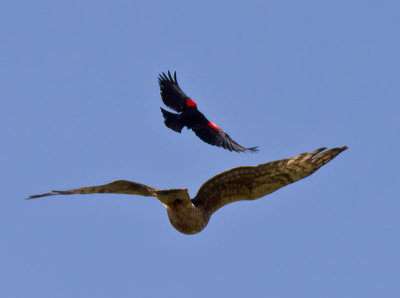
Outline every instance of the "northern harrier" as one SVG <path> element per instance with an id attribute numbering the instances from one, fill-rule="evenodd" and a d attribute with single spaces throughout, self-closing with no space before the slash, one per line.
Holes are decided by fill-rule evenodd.
<path id="1" fill-rule="evenodd" d="M 168 76 L 164 73 L 160 74 L 158 79 L 160 87 L 162 100 L 166 106 L 180 113 L 180 114 L 171 113 L 161 108 L 162 113 L 165 120 L 164 122 L 167 127 L 179 133 L 180 133 L 185 125 L 188 129 L 192 129 L 194 132 L 200 139 L 209 144 L 227 149 L 230 151 L 242 152 L 247 151 L 254 152 L 258 151 L 257 147 L 245 148 L 240 145 L 230 138 L 230 136 L 222 130 L 219 126 L 214 123 L 209 121 L 200 111 L 198 111 L 196 102 L 187 96 L 179 87 L 176 77 L 176 71 L 174 74 L 174 78 L 172 78 L 171 74 L 168 70 Z"/>
<path id="2" fill-rule="evenodd" d="M 32 199 L 46 196 L 57 195 L 105 193 L 131 194 L 156 197 L 166 208 L 170 222 L 179 232 L 186 234 L 194 234 L 203 230 L 214 212 L 225 205 L 239 200 L 255 200 L 271 193 L 287 185 L 302 179 L 312 174 L 347 148 L 346 146 L 340 148 L 335 148 L 325 151 L 326 148 L 321 148 L 309 153 L 303 153 L 288 159 L 284 159 L 254 166 L 245 166 L 234 168 L 219 174 L 205 182 L 200 188 L 194 198 L 190 199 L 188 189 L 179 189 L 161 190 L 138 183 L 122 180 L 99 186 L 87 187 L 64 191 L 54 191 L 44 194 L 31 196 L 27 199 Z"/>

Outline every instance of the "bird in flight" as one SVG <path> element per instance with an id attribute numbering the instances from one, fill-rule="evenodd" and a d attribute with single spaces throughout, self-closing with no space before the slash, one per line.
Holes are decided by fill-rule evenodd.
<path id="1" fill-rule="evenodd" d="M 161 108 L 162 113 L 165 120 L 164 122 L 167 127 L 179 133 L 180 133 L 185 125 L 188 129 L 192 129 L 197 136 L 202 140 L 207 143 L 218 147 L 222 147 L 231 151 L 242 152 L 247 151 L 254 152 L 258 151 L 257 147 L 245 148 L 237 143 L 215 123 L 209 121 L 197 108 L 196 102 L 185 94 L 179 87 L 176 77 L 176 72 L 174 72 L 174 77 L 172 78 L 171 74 L 168 70 L 168 76 L 164 73 L 160 74 L 158 78 L 162 99 L 165 105 L 179 113 L 179 114 L 169 112 Z"/>
<path id="2" fill-rule="evenodd" d="M 166 208 L 170 222 L 178 231 L 184 234 L 195 234 L 203 230 L 207 225 L 212 214 L 220 208 L 232 202 L 243 200 L 254 200 L 265 196 L 287 185 L 300 180 L 312 174 L 347 148 L 348 147 L 335 148 L 325 151 L 326 148 L 321 148 L 308 153 L 303 153 L 291 158 L 270 162 L 256 166 L 245 166 L 237 167 L 221 173 L 208 180 L 202 185 L 193 199 L 189 197 L 188 189 L 177 189 L 161 190 L 139 183 L 123 180 L 115 181 L 105 185 L 86 187 L 63 191 L 53 191 L 45 194 L 29 196 L 28 200 L 46 196 L 59 195 L 106 193 L 125 194 L 131 194 L 157 198 Z"/>

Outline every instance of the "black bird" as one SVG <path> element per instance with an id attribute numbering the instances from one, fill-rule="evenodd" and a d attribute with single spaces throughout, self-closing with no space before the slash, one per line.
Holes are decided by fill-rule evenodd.
<path id="1" fill-rule="evenodd" d="M 176 77 L 176 72 L 174 72 L 174 78 L 172 78 L 171 74 L 168 70 L 168 76 L 164 73 L 160 74 L 158 78 L 162 99 L 165 105 L 181 114 L 171 113 L 161 108 L 162 113 L 165 120 L 164 122 L 167 127 L 181 134 L 182 129 L 185 125 L 188 129 L 192 129 L 194 132 L 200 139 L 209 144 L 227 149 L 230 151 L 242 152 L 247 151 L 254 152 L 258 151 L 257 147 L 245 148 L 237 143 L 215 123 L 211 122 L 199 111 L 198 111 L 196 102 L 185 94 L 179 87 Z"/>

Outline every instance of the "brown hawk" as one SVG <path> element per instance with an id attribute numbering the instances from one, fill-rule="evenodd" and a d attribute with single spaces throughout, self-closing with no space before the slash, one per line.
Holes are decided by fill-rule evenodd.
<path id="1" fill-rule="evenodd" d="M 194 234 L 203 230 L 207 225 L 212 214 L 223 206 L 236 201 L 245 200 L 254 200 L 265 196 L 287 185 L 302 179 L 312 174 L 347 148 L 348 147 L 335 148 L 325 151 L 326 148 L 321 148 L 308 153 L 303 153 L 291 158 L 270 162 L 256 166 L 245 166 L 237 167 L 221 173 L 208 180 L 202 185 L 193 199 L 189 197 L 188 189 L 177 189 L 161 190 L 139 183 L 123 180 L 119 180 L 103 185 L 63 191 L 54 191 L 39 195 L 30 196 L 29 199 L 55 195 L 85 194 L 102 193 L 131 194 L 156 197 L 166 208 L 170 223 L 180 232 L 186 234 Z"/>

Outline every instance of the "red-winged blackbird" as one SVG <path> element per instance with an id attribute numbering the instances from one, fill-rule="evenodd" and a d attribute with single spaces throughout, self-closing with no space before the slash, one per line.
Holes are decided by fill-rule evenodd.
<path id="1" fill-rule="evenodd" d="M 161 95 L 164 104 L 170 108 L 181 113 L 179 114 L 172 113 L 161 108 L 162 113 L 165 120 L 164 122 L 167 127 L 181 134 L 182 129 L 185 125 L 188 129 L 192 129 L 197 136 L 206 143 L 227 149 L 231 151 L 242 152 L 247 151 L 254 152 L 258 151 L 257 147 L 245 148 L 240 145 L 230 138 L 230 136 L 222 130 L 219 126 L 214 123 L 209 121 L 200 111 L 198 111 L 196 102 L 187 96 L 179 87 L 176 77 L 176 71 L 174 74 L 174 78 L 172 78 L 171 74 L 168 70 L 168 76 L 164 73 L 160 74 L 158 79 L 160 87 Z"/>

